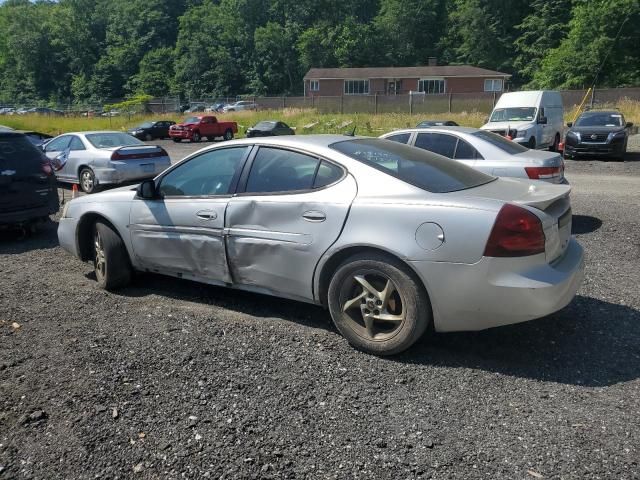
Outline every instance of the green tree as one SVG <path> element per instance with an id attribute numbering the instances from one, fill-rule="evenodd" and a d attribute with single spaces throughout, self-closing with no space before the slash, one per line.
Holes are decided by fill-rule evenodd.
<path id="1" fill-rule="evenodd" d="M 534 73 L 532 85 L 547 88 L 579 88 L 590 86 L 600 66 L 611 52 L 598 79 L 598 86 L 620 86 L 637 85 L 640 81 L 640 35 L 636 27 L 640 21 L 640 6 L 637 0 L 591 0 L 578 2 L 572 11 L 572 17 L 569 23 L 569 33 L 559 46 L 548 53 L 541 62 L 541 68 Z M 616 42 L 615 38 L 621 26 L 620 35 Z"/>

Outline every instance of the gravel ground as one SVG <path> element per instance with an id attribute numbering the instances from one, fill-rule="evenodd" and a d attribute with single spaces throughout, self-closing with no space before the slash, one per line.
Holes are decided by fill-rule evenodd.
<path id="1" fill-rule="evenodd" d="M 574 230 L 588 255 L 586 280 L 574 302 L 557 314 L 537 321 L 475 333 L 433 334 L 396 358 L 378 358 L 355 351 L 336 333 L 325 310 L 304 304 L 150 275 L 139 276 L 133 286 L 115 294 L 97 289 L 91 266 L 71 258 L 58 247 L 54 221 L 35 236 L 23 239 L 11 231 L 0 236 L 0 478 L 78 479 L 101 478 L 408 478 L 496 478 L 519 479 L 556 478 L 640 478 L 640 212 L 640 155 L 634 154 L 625 162 L 567 161 L 567 176 L 573 186 Z M 186 152 L 190 146 L 171 146 Z"/>

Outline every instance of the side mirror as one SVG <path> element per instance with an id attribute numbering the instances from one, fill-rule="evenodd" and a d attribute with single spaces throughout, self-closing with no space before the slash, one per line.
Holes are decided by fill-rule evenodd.
<path id="1" fill-rule="evenodd" d="M 484 124 L 489 123 L 489 119 L 490 121 L 489 117 L 485 117 L 484 120 Z"/>
<path id="2" fill-rule="evenodd" d="M 633 122 L 627 122 L 626 124 L 626 128 L 630 128 L 633 127 L 634 123 L 633 125 Z"/>
<path id="3" fill-rule="evenodd" d="M 573 122 L 569 122 L 565 125 L 567 125 L 567 127 L 571 128 L 573 126 Z"/>
<path id="4" fill-rule="evenodd" d="M 137 195 L 141 198 L 147 200 L 153 199 L 157 197 L 157 192 L 155 183 L 153 179 L 144 180 L 137 188 Z"/>
<path id="5" fill-rule="evenodd" d="M 546 125 L 547 123 L 547 117 L 543 117 L 545 116 L 541 117 L 540 118 L 538 122 L 540 124 Z"/>

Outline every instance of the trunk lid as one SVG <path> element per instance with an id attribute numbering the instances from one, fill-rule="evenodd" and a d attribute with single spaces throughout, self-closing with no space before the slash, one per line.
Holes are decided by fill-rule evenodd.
<path id="1" fill-rule="evenodd" d="M 566 249 L 571 236 L 572 218 L 570 199 L 571 186 L 567 185 L 558 185 L 540 181 L 511 178 L 500 178 L 494 181 L 467 191 L 468 194 L 477 197 L 498 200 L 530 207 L 541 220 L 546 237 L 545 248 L 547 260 L 551 262 L 562 256 Z"/>

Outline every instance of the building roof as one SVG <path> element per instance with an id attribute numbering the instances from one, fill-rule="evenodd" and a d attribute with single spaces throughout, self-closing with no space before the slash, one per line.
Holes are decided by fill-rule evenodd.
<path id="1" fill-rule="evenodd" d="M 434 77 L 511 77 L 510 74 L 489 70 L 478 67 L 467 65 L 458 65 L 456 66 L 429 66 L 407 67 L 376 67 L 354 68 L 313 68 L 308 71 L 304 78 L 305 80 L 314 79 L 358 79 L 387 78 L 392 79 Z"/>

